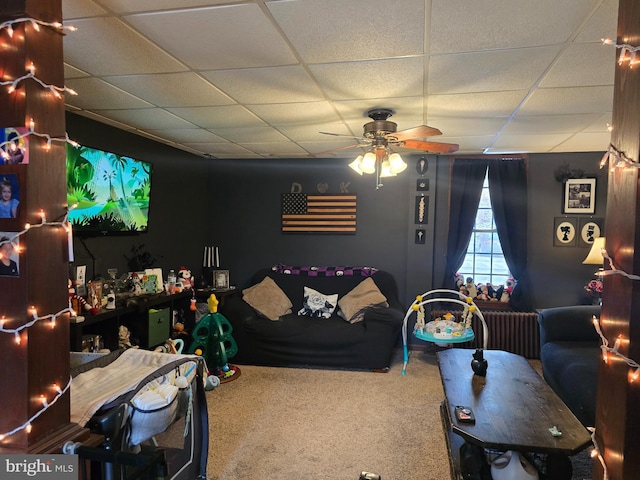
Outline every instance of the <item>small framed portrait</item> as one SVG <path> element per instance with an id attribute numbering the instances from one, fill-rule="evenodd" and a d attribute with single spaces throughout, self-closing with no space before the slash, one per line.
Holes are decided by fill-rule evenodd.
<path id="1" fill-rule="evenodd" d="M 594 242 L 595 238 L 603 236 L 604 232 L 603 225 L 604 223 L 602 218 L 582 217 L 580 219 L 579 228 L 578 245 L 584 247 L 590 247 Z"/>
<path id="2" fill-rule="evenodd" d="M 425 244 L 426 233 L 426 229 L 416 229 L 415 232 L 415 238 L 414 240 L 415 244 Z"/>
<path id="3" fill-rule="evenodd" d="M 11 127 L 9 128 L 0 129 L 0 142 L 2 142 L 2 148 L 0 164 L 9 165 L 25 164 L 29 163 L 28 147 L 29 135 L 29 130 L 25 127 Z"/>
<path id="4" fill-rule="evenodd" d="M 420 195 L 415 197 L 414 218 L 414 223 L 417 224 L 424 225 L 428 224 L 429 196 Z"/>
<path id="5" fill-rule="evenodd" d="M 554 220 L 554 237 L 553 246 L 576 246 L 577 238 L 577 221 L 575 218 L 557 217 Z"/>
<path id="6" fill-rule="evenodd" d="M 416 189 L 418 191 L 429 191 L 429 178 L 419 178 L 418 180 L 417 178 Z"/>
<path id="7" fill-rule="evenodd" d="M 568 214 L 574 213 L 581 214 L 590 214 L 595 213 L 596 178 L 580 178 L 578 179 L 567 179 L 564 186 L 563 213 Z"/>
<path id="8" fill-rule="evenodd" d="M 10 231 L 21 230 L 25 222 L 25 212 L 24 208 L 26 195 L 25 181 L 26 167 L 19 165 L 5 165 L 0 167 L 0 230 Z"/>
<path id="9" fill-rule="evenodd" d="M 230 283 L 229 270 L 213 270 L 213 289 L 226 289 L 230 288 Z"/>
<path id="10" fill-rule="evenodd" d="M 19 241 L 17 236 L 17 232 L 0 232 L 0 276 L 15 277 L 19 277 L 19 258 L 18 254 L 19 248 Z"/>

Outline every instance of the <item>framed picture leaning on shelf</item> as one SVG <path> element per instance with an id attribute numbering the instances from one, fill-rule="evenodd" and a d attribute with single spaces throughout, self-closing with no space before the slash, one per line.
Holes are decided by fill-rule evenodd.
<path id="1" fill-rule="evenodd" d="M 228 289 L 230 286 L 229 270 L 213 270 L 213 289 Z"/>

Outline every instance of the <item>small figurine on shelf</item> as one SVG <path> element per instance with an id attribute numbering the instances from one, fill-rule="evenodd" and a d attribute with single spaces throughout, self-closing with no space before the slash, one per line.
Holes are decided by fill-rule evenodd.
<path id="1" fill-rule="evenodd" d="M 114 292 L 110 291 L 107 295 L 106 297 L 107 301 L 106 306 L 105 308 L 108 310 L 112 310 L 116 308 L 116 296 Z"/>
<path id="2" fill-rule="evenodd" d="M 181 266 L 177 275 L 177 281 L 182 285 L 182 290 L 187 290 L 192 288 L 194 283 L 193 280 L 192 275 L 190 270 L 183 266 Z"/>
<path id="3" fill-rule="evenodd" d="M 70 308 L 72 308 L 75 313 L 74 317 L 84 312 L 89 313 L 93 315 L 97 313 L 98 309 L 93 307 L 87 303 L 85 299 L 77 294 L 75 289 L 71 280 L 69 278 L 68 283 L 68 291 Z"/>
<path id="4" fill-rule="evenodd" d="M 471 299 L 476 298 L 476 297 L 478 293 L 477 288 L 473 281 L 473 277 L 467 277 L 466 281 L 465 288 L 467 292 L 467 296 L 473 298 Z"/>

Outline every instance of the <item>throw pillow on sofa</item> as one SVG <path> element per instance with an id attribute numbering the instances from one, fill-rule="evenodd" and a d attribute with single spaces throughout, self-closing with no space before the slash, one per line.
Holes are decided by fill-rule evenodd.
<path id="1" fill-rule="evenodd" d="M 380 291 L 372 278 L 366 278 L 338 301 L 338 305 L 340 309 L 338 313 L 341 317 L 351 323 L 356 323 L 364 320 L 364 314 L 366 309 L 372 307 L 388 307 L 387 299 Z"/>
<path id="2" fill-rule="evenodd" d="M 337 306 L 338 298 L 338 294 L 326 295 L 304 285 L 304 293 L 303 308 L 298 313 L 299 316 L 304 316 L 330 318 Z"/>
<path id="3" fill-rule="evenodd" d="M 246 302 L 260 314 L 265 317 L 271 320 L 278 320 L 280 316 L 288 314 L 292 312 L 291 308 L 293 305 L 289 299 L 271 277 L 265 277 L 262 281 L 253 286 L 243 290 L 243 300 Z"/>

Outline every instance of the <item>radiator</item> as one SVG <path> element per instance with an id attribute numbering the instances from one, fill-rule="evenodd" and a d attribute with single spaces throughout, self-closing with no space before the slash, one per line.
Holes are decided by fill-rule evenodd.
<path id="1" fill-rule="evenodd" d="M 539 329 L 537 320 L 538 314 L 534 312 L 488 311 L 481 310 L 487 324 L 488 334 L 488 349 L 503 350 L 517 354 L 529 359 L 540 359 L 540 347 Z M 476 348 L 483 346 L 483 331 L 482 324 L 475 315 L 473 319 L 474 340 L 460 345 L 461 347 Z M 432 319 L 442 316 L 447 310 L 433 310 L 431 314 Z M 460 312 L 453 310 L 452 313 L 459 318 Z"/>

